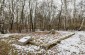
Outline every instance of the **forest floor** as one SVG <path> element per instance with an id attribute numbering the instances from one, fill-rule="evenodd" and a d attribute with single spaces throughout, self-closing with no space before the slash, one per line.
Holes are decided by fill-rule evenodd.
<path id="1" fill-rule="evenodd" d="M 19 53 L 26 54 L 31 55 L 29 54 L 33 55 L 37 55 L 35 54 L 40 55 L 38 54 L 43 55 L 85 55 L 85 31 L 56 31 L 56 33 L 54 34 L 49 34 L 48 32 L 44 32 L 40 31 L 42 32 L 27 33 L 29 34 L 24 33 L 24 34 L 17 33 L 7 34 L 0 34 L 0 40 L 8 43 L 15 47 L 15 48 L 18 52 L 18 55 L 22 55 Z M 41 48 L 40 46 L 31 44 L 29 43 L 26 45 L 21 45 L 17 44 L 18 40 L 23 37 L 28 36 L 32 36 L 32 38 L 37 39 L 32 41 L 39 43 L 38 44 L 40 43 L 41 46 L 41 43 L 45 43 L 46 44 L 52 42 L 53 40 L 61 38 L 63 36 L 70 34 L 70 33 L 74 33 L 76 34 L 68 38 L 63 40 L 59 43 L 55 45 L 48 49 Z M 38 41 L 40 42 L 37 42 Z"/>

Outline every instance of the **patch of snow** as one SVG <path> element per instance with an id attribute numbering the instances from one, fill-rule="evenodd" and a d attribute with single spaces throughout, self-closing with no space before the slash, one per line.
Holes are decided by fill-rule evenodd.
<path id="1" fill-rule="evenodd" d="M 0 38 L 7 38 L 12 35 L 18 35 L 18 33 L 14 33 L 12 34 L 0 34 Z"/>
<path id="2" fill-rule="evenodd" d="M 58 46 L 58 51 L 59 51 L 58 55 L 72 55 L 72 54 L 76 55 L 82 55 L 82 53 L 81 54 L 79 53 L 82 52 L 84 52 L 85 55 L 85 45 L 81 43 L 84 43 L 85 41 L 85 32 L 81 31 L 82 32 L 74 32 L 77 33 L 73 36 L 65 40 L 61 41 L 60 45 L 59 43 Z M 81 40 L 82 38 L 83 40 L 84 41 Z"/>
<path id="3" fill-rule="evenodd" d="M 40 49 L 40 47 L 32 45 L 28 46 L 22 46 L 15 44 L 11 44 L 14 46 L 19 50 L 25 51 L 29 51 L 33 52 Z"/>
<path id="4" fill-rule="evenodd" d="M 12 46 L 14 46 L 18 51 L 19 53 L 19 51 L 23 53 L 24 51 L 27 55 L 28 52 L 37 54 L 38 53 L 44 53 L 45 51 L 45 50 L 40 48 L 39 46 L 31 45 L 27 46 L 29 45 L 25 46 L 21 46 L 16 44 L 12 44 Z"/>
<path id="5" fill-rule="evenodd" d="M 7 38 L 11 35 L 9 34 L 2 34 L 1 33 L 0 38 Z"/>
<path id="6" fill-rule="evenodd" d="M 6 34 L 2 37 L 6 37 L 6 38 L 10 36 L 9 34 Z"/>

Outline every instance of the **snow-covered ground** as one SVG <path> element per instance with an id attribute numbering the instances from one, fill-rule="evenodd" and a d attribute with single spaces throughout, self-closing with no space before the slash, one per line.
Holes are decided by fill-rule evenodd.
<path id="1" fill-rule="evenodd" d="M 23 46 L 22 46 L 15 44 L 11 44 L 14 46 L 19 50 L 26 52 L 29 52 L 27 51 L 38 53 L 36 52 L 40 53 L 44 52 L 42 53 L 48 53 L 48 55 L 85 55 L 85 31 L 71 31 L 76 34 L 72 36 L 71 37 L 61 41 L 62 42 L 58 44 L 51 48 L 47 50 L 42 49 L 38 46 L 31 45 L 27 46 L 29 45 Z M 64 35 L 64 33 L 71 33 L 68 31 L 59 31 L 58 32 L 62 34 L 60 35 Z M 0 35 L 1 36 L 6 37 L 6 38 L 12 34 L 9 35 L 7 34 L 4 35 Z M 45 55 L 47 54 L 42 54 Z M 0 38 L 1 38 L 1 37 L 0 36 Z"/>
<path id="2" fill-rule="evenodd" d="M 75 31 L 75 35 L 69 38 L 62 41 L 61 42 L 61 43 L 52 48 L 54 49 L 51 49 L 51 52 L 53 50 L 54 53 L 52 54 L 56 54 L 57 52 L 57 55 L 85 55 L 85 32 L 83 31 L 77 31 L 79 32 Z"/>

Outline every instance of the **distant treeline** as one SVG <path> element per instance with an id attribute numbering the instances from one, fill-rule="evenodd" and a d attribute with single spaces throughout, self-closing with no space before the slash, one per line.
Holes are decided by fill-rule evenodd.
<path id="1" fill-rule="evenodd" d="M 42 2 L 40 1 L 39 3 L 39 0 L 9 0 L 11 1 L 7 0 L 0 0 L 0 32 L 4 33 L 5 32 L 20 32 L 18 33 L 25 32 L 34 32 L 38 29 L 42 30 L 41 31 L 54 29 L 57 30 L 85 30 L 85 1 L 83 0 L 82 0 L 78 2 L 75 0 L 60 0 L 61 3 L 55 4 L 55 1 L 53 0 L 43 0 Z"/>

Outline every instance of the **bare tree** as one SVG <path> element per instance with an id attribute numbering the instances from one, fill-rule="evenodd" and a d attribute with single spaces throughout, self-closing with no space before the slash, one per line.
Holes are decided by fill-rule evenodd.
<path id="1" fill-rule="evenodd" d="M 64 4 L 65 10 L 65 15 L 64 22 L 65 20 L 64 27 L 65 31 L 66 29 L 66 27 L 67 23 L 66 25 L 68 16 L 66 15 L 68 15 L 67 4 L 67 0 L 64 0 Z"/>
<path id="2" fill-rule="evenodd" d="M 83 26 L 85 18 L 82 19 L 83 15 L 83 0 L 81 0 L 80 7 L 81 7 L 80 16 L 81 20 L 82 18 L 81 26 L 80 24 L 79 30 L 81 30 Z"/>

